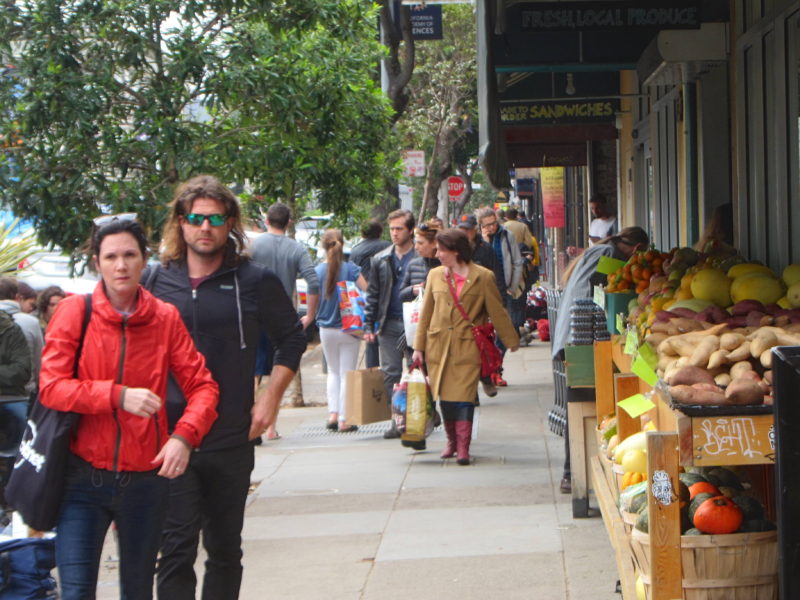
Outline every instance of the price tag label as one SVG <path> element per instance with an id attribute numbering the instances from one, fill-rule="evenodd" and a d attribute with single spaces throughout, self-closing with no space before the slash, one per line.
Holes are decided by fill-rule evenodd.
<path id="1" fill-rule="evenodd" d="M 658 359 L 657 355 L 655 351 L 649 343 L 643 343 L 639 348 L 639 354 L 647 363 L 651 369 L 655 371 L 658 363 Z"/>
<path id="2" fill-rule="evenodd" d="M 605 289 L 600 286 L 594 286 L 593 301 L 599 306 L 605 310 Z"/>
<path id="3" fill-rule="evenodd" d="M 638 346 L 638 337 L 635 328 L 628 328 L 625 342 L 624 353 L 629 355 L 633 355 L 636 353 Z"/>
<path id="4" fill-rule="evenodd" d="M 598 262 L 597 272 L 607 275 L 616 271 L 620 268 L 625 265 L 625 261 L 613 258 L 609 256 L 601 256 Z"/>
<path id="5" fill-rule="evenodd" d="M 637 394 L 619 402 L 618 401 L 618 406 L 624 410 L 631 418 L 636 418 L 654 408 L 655 404 L 643 394 Z"/>
<path id="6" fill-rule="evenodd" d="M 631 368 L 632 372 L 638 376 L 652 387 L 655 386 L 658 381 L 658 376 L 640 353 L 634 360 Z"/>
<path id="7" fill-rule="evenodd" d="M 616 316 L 615 320 L 616 326 L 616 332 L 619 334 L 623 334 L 625 333 L 625 329 L 624 322 L 620 313 L 619 312 Z"/>

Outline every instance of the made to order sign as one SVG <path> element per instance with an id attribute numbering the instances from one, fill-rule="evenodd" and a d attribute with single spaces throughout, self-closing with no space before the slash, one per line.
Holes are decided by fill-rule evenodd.
<path id="1" fill-rule="evenodd" d="M 612 121 L 619 108 L 619 100 L 613 99 L 593 101 L 556 102 L 546 101 L 535 103 L 519 103 L 505 104 L 500 108 L 501 120 L 505 123 L 535 123 Z"/>

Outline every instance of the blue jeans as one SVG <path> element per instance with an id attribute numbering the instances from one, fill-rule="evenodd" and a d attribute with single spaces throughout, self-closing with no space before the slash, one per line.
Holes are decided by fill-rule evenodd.
<path id="1" fill-rule="evenodd" d="M 70 459 L 64 500 L 56 531 L 56 561 L 59 573 L 62 600 L 86 600 L 95 598 L 98 572 L 104 539 L 112 521 L 116 523 L 120 563 L 120 599 L 125 600 L 151 600 L 154 574 L 168 492 L 168 481 L 151 471 L 146 473 L 122 472 L 118 473 L 94 468 L 88 463 L 72 455 Z"/>

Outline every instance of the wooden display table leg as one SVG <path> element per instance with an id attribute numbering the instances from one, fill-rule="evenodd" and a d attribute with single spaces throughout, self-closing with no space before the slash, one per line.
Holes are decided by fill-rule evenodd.
<path id="1" fill-rule="evenodd" d="M 635 374 L 616 374 L 613 376 L 615 404 L 640 392 L 640 378 Z M 624 440 L 631 435 L 641 430 L 641 421 L 638 417 L 634 418 L 630 417 L 627 412 L 617 407 L 616 411 L 617 421 L 617 429 L 620 440 Z"/>
<path id="2" fill-rule="evenodd" d="M 601 419 L 615 411 L 614 388 L 613 374 L 614 370 L 612 356 L 611 341 L 603 341 L 594 343 L 595 388 L 596 398 L 596 415 Z"/>
<path id="3" fill-rule="evenodd" d="M 680 511 L 678 493 L 678 436 L 674 433 L 651 432 L 647 434 L 648 471 L 649 483 L 648 503 L 649 519 L 651 586 L 649 600 L 673 600 L 682 599 L 681 538 Z"/>
<path id="4" fill-rule="evenodd" d="M 572 490 L 572 513 L 574 518 L 583 518 L 588 517 L 589 507 L 589 488 L 588 483 L 589 457 L 594 456 L 598 453 L 596 438 L 594 433 L 597 423 L 595 412 L 595 404 L 591 402 L 568 402 L 569 443 Z"/>

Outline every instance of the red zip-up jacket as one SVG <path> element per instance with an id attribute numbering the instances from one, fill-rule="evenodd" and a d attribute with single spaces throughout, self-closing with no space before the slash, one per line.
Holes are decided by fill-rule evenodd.
<path id="1" fill-rule="evenodd" d="M 97 468 L 116 471 L 150 471 L 158 466 L 151 463 L 168 438 L 165 403 L 168 373 L 172 373 L 187 399 L 187 405 L 173 432 L 196 448 L 217 417 L 218 387 L 205 365 L 175 307 L 159 300 L 140 285 L 135 312 L 125 317 L 113 308 L 107 298 L 101 281 L 92 294 L 92 314 L 86 332 L 78 370 L 78 379 L 74 379 L 74 360 L 80 338 L 85 304 L 83 296 L 71 296 L 60 302 L 46 332 L 40 377 L 40 399 L 43 405 L 55 409 L 80 413 L 81 417 L 71 444 L 71 451 Z M 121 393 L 126 388 L 147 388 L 162 399 L 162 408 L 150 418 L 137 416 L 120 409 Z"/>

